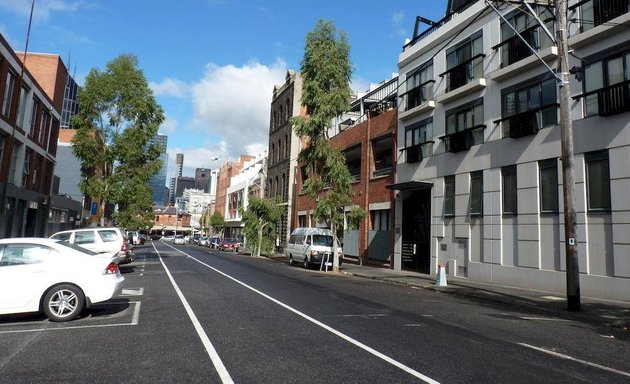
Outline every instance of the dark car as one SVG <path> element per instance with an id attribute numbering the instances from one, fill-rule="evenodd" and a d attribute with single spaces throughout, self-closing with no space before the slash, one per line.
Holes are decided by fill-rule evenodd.
<path id="1" fill-rule="evenodd" d="M 238 243 L 236 239 L 230 238 L 225 238 L 219 243 L 218 248 L 219 250 L 224 251 L 229 251 L 238 252 L 240 244 Z"/>

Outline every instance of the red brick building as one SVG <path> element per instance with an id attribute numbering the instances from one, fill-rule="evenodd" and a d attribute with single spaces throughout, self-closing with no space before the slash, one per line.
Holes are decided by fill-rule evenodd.
<path id="1" fill-rule="evenodd" d="M 352 188 L 354 194 L 352 201 L 354 206 L 362 208 L 367 214 L 357 230 L 345 231 L 343 245 L 345 260 L 354 260 L 361 264 L 371 264 L 389 266 L 392 247 L 393 199 L 395 194 L 385 186 L 394 183 L 395 177 L 397 117 L 397 110 L 395 106 L 396 93 L 390 91 L 397 86 L 397 78 L 380 84 L 378 88 L 366 95 L 361 102 L 354 103 L 359 111 L 358 120 L 344 120 L 336 128 L 340 131 L 330 139 L 331 145 L 342 150 L 346 157 L 346 162 L 351 174 L 355 179 Z M 316 203 L 301 190 L 305 172 L 302 166 L 297 174 L 295 187 L 296 195 L 294 217 L 298 218 L 294 227 L 319 226 L 315 222 L 313 213 Z M 375 96 L 377 101 L 369 103 Z"/>

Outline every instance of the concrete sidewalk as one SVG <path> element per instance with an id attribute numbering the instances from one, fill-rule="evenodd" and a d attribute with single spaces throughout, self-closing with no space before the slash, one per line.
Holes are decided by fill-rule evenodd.
<path id="1" fill-rule="evenodd" d="M 576 312 L 566 310 L 566 297 L 558 293 L 476 282 L 463 278 L 447 276 L 447 286 L 441 287 L 436 285 L 436 278 L 428 275 L 409 271 L 397 271 L 384 268 L 345 263 L 339 268 L 342 274 L 425 289 L 430 289 L 441 293 L 453 295 L 468 300 L 480 302 L 485 305 L 508 306 L 512 309 L 547 316 L 580 322 L 598 327 L 602 327 L 601 331 L 607 333 L 615 332 L 615 337 L 630 340 L 630 291 L 628 301 L 611 301 L 581 296 L 581 310 Z M 280 262 L 287 262 L 286 255 L 277 254 L 271 258 Z"/>
<path id="2" fill-rule="evenodd" d="M 480 301 L 486 304 L 508 305 L 522 310 L 590 324 L 599 327 L 609 327 L 622 333 L 620 336 L 630 340 L 630 301 L 611 301 L 581 296 L 581 310 L 576 312 L 566 310 L 566 297 L 557 293 L 492 284 L 474 282 L 464 278 L 447 277 L 447 286 L 437 286 L 435 277 L 419 273 L 344 263 L 340 268 L 340 272 L 350 275 L 409 286 L 432 290 L 442 293 L 454 295 L 470 300 Z"/>

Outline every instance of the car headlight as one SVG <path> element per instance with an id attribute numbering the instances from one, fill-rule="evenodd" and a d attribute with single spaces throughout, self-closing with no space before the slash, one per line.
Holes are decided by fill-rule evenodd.
<path id="1" fill-rule="evenodd" d="M 318 255 L 318 251 L 311 251 L 311 256 L 317 256 Z"/>

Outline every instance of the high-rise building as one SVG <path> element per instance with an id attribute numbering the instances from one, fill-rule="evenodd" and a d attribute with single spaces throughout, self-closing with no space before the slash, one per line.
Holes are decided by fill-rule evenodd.
<path id="1" fill-rule="evenodd" d="M 202 190 L 207 193 L 209 190 L 209 185 L 211 173 L 211 169 L 205 168 L 197 168 L 195 172 L 195 188 Z"/>
<path id="2" fill-rule="evenodd" d="M 73 128 L 71 118 L 78 113 L 78 103 L 77 98 L 78 86 L 76 82 L 73 77 L 68 74 L 65 85 L 64 92 L 63 104 L 61 114 L 61 119 L 60 124 L 61 128 Z"/>
<path id="3" fill-rule="evenodd" d="M 178 187 L 178 177 L 182 177 L 184 158 L 184 154 L 180 153 L 176 155 L 176 173 L 175 177 L 171 178 L 170 182 L 169 201 L 170 204 L 174 204 L 177 197 L 182 195 L 177 195 Z M 183 189 L 180 190 L 183 191 Z"/>
<path id="4" fill-rule="evenodd" d="M 164 196 L 164 189 L 166 185 L 168 162 L 168 156 L 166 152 L 168 137 L 165 135 L 161 135 L 157 134 L 150 142 L 150 144 L 157 144 L 161 146 L 162 150 L 160 153 L 159 158 L 162 164 L 160 169 L 157 174 L 152 177 L 148 182 L 152 189 L 152 195 L 153 203 L 158 206 L 164 206 L 166 203 Z"/>

